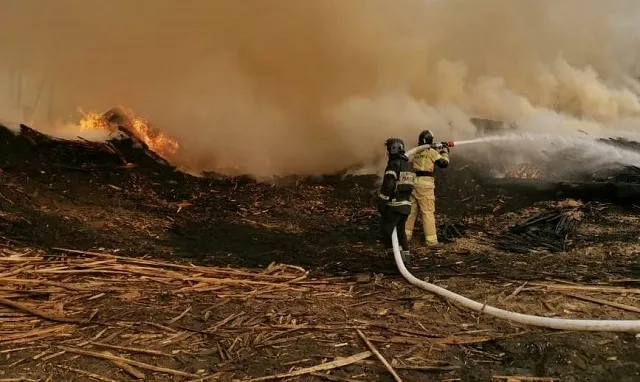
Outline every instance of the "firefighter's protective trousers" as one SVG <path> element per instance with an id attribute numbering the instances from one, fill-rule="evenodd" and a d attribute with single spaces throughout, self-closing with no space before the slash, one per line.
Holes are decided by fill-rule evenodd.
<path id="1" fill-rule="evenodd" d="M 435 186 L 432 185 L 416 183 L 422 179 L 417 178 L 411 198 L 412 206 L 411 211 L 407 219 L 405 226 L 406 236 L 409 241 L 411 239 L 417 217 L 419 212 L 421 214 L 426 244 L 431 245 L 439 243 L 436 230 L 435 209 Z"/>
<path id="2" fill-rule="evenodd" d="M 408 251 L 409 249 L 408 242 L 405 233 L 405 225 L 408 215 L 398 211 L 386 205 L 382 214 L 381 215 L 381 226 L 380 224 L 383 245 L 387 251 L 392 250 L 392 234 L 394 229 L 396 229 L 398 237 L 399 244 L 403 250 Z"/>
<path id="3" fill-rule="evenodd" d="M 406 223 L 405 228 L 407 240 L 411 240 L 412 235 L 417 217 L 419 213 L 421 214 L 425 239 L 427 245 L 433 245 L 438 244 L 438 238 L 436 230 L 435 207 L 435 184 L 434 171 L 436 166 L 444 168 L 448 166 L 449 162 L 448 151 L 443 151 L 439 152 L 432 148 L 417 153 L 413 158 L 412 167 L 416 174 L 413 191 L 411 195 L 411 210 Z"/>

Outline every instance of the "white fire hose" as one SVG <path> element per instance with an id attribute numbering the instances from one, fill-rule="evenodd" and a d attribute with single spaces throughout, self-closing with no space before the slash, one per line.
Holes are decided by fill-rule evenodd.
<path id="1" fill-rule="evenodd" d="M 396 229 L 393 230 L 392 237 L 393 251 L 395 260 L 399 270 L 403 277 L 410 283 L 414 285 L 437 295 L 454 301 L 465 307 L 480 313 L 526 325 L 536 326 L 562 330 L 583 331 L 620 332 L 636 332 L 640 333 L 640 320 L 597 320 L 553 318 L 536 316 L 508 311 L 483 304 L 452 292 L 446 289 L 424 281 L 417 278 L 411 274 L 403 263 Z M 409 158 L 414 154 L 429 147 L 429 145 L 419 146 L 408 151 L 406 154 Z"/>

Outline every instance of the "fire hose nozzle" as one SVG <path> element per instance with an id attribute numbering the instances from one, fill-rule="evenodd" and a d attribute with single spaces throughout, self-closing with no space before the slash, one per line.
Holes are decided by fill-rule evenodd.
<path id="1" fill-rule="evenodd" d="M 440 148 L 445 147 L 451 148 L 455 146 L 455 142 L 453 141 L 449 141 L 447 142 L 440 142 L 433 145 L 432 147 L 436 148 Z"/>

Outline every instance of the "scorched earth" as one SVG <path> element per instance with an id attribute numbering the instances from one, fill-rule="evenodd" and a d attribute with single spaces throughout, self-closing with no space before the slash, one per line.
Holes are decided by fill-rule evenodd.
<path id="1" fill-rule="evenodd" d="M 19 135 L 0 127 L 0 381 L 214 380 L 393 381 L 392 370 L 404 381 L 554 381 L 640 381 L 640 339 L 636 334 L 565 332 L 518 325 L 475 313 L 405 283 L 391 259 L 383 257 L 378 238 L 378 215 L 371 201 L 376 191 L 376 177 L 334 175 L 317 178 L 288 177 L 266 184 L 243 177 L 196 177 L 174 170 L 125 128 L 123 138 L 105 143 L 57 140 L 23 126 Z M 438 223 L 447 245 L 439 252 L 423 253 L 410 269 L 415 275 L 473 299 L 508 310 L 550 317 L 640 319 L 640 221 L 637 204 L 611 192 L 591 192 L 589 187 L 533 187 L 525 181 L 491 183 L 483 171 L 454 153 L 451 168 L 439 175 Z M 640 170 L 628 167 L 624 176 L 639 184 Z M 370 349 L 375 348 L 390 363 L 387 368 Z"/>

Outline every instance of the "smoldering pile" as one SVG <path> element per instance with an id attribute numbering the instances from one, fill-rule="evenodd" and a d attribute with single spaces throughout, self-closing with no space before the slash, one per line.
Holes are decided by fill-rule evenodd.
<path id="1" fill-rule="evenodd" d="M 610 147 L 600 146 L 599 150 L 610 153 L 606 161 L 596 161 L 590 156 L 585 156 L 584 149 L 573 147 L 566 150 L 543 151 L 545 159 L 538 162 L 523 160 L 516 163 L 508 163 L 492 162 L 488 153 L 484 161 L 466 161 L 463 165 L 475 168 L 484 183 L 524 193 L 534 192 L 546 195 L 550 198 L 574 198 L 584 200 L 599 200 L 638 207 L 640 203 L 640 166 L 630 165 L 628 160 L 617 162 L 615 154 L 640 157 L 640 142 L 620 137 L 594 139 L 594 145 L 606 145 Z M 506 130 L 504 122 L 475 119 L 474 123 L 478 126 L 480 133 L 491 135 L 517 131 L 517 125 L 511 123 Z"/>

